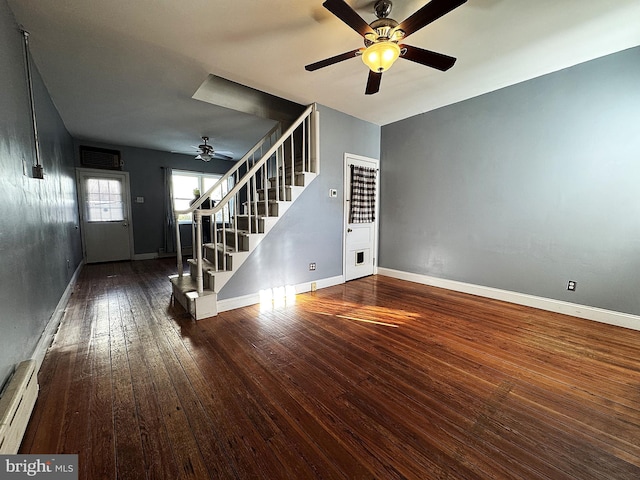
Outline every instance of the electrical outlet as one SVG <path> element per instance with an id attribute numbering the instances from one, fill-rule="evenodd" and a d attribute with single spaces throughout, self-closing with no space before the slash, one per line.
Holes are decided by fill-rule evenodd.
<path id="1" fill-rule="evenodd" d="M 32 167 L 33 177 L 33 178 L 38 179 L 44 179 L 44 170 L 42 165 L 35 165 Z"/>
<path id="2" fill-rule="evenodd" d="M 568 283 L 567 288 L 567 290 L 571 291 L 575 291 L 576 289 L 577 282 L 575 281 L 570 280 Z"/>
<path id="3" fill-rule="evenodd" d="M 316 263 L 310 263 L 309 266 L 309 270 L 311 271 L 315 271 L 316 269 Z"/>

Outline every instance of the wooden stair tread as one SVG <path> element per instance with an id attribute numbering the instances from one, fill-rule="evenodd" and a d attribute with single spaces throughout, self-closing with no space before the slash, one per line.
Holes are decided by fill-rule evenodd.
<path id="1" fill-rule="evenodd" d="M 240 250 L 236 251 L 235 247 L 227 245 L 225 246 L 221 243 L 223 242 L 219 242 L 215 245 L 212 243 L 203 245 L 210 250 L 216 250 L 216 249 L 220 252 L 225 251 L 223 252 L 229 254 L 236 253 L 247 253 L 246 251 Z M 208 260 L 207 261 L 212 264 L 214 263 Z M 203 263 L 204 261 L 206 259 L 203 259 Z"/>
<path id="2" fill-rule="evenodd" d="M 202 262 L 202 267 L 204 271 L 214 271 L 215 273 L 215 267 L 214 263 L 209 260 L 203 257 Z M 197 263 L 197 259 L 193 258 L 191 258 L 187 260 L 189 264 L 194 265 L 198 264 Z"/>
<path id="3" fill-rule="evenodd" d="M 283 200 L 269 199 L 268 198 L 267 203 L 271 204 L 275 204 L 279 202 L 285 202 L 289 203 L 291 201 L 287 200 Z M 251 203 L 253 204 L 255 203 L 262 204 L 266 203 L 264 199 L 261 200 L 257 200 L 257 201 L 252 200 Z M 249 202 L 243 202 L 245 205 Z"/>
<path id="4" fill-rule="evenodd" d="M 259 220 L 263 220 L 270 217 L 268 217 L 263 215 L 257 215 L 259 216 L 252 215 L 251 218 L 255 217 Z M 247 219 L 251 216 L 244 214 L 240 214 L 236 217 L 239 219 Z"/>
<path id="5" fill-rule="evenodd" d="M 176 275 L 176 276 L 170 278 L 171 282 L 178 290 L 184 294 L 191 292 L 195 292 L 197 289 L 197 284 L 196 280 L 191 277 L 189 274 L 181 276 Z"/>
<path id="6" fill-rule="evenodd" d="M 248 232 L 250 231 L 244 229 L 240 229 L 226 228 L 223 232 L 230 233 L 238 233 L 238 235 L 246 235 L 253 234 L 256 232 Z M 222 233 L 223 231 L 224 230 L 219 230 L 216 232 Z"/>

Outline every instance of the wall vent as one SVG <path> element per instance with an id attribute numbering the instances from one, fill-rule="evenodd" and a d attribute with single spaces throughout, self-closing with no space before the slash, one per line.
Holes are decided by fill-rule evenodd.
<path id="1" fill-rule="evenodd" d="M 120 151 L 88 146 L 80 146 L 80 162 L 83 167 L 92 168 L 116 170 L 121 170 L 123 166 L 123 163 L 121 159 Z"/>

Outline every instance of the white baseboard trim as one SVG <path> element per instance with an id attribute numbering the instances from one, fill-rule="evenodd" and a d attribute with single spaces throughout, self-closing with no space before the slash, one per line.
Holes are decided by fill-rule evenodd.
<path id="1" fill-rule="evenodd" d="M 146 260 L 160 259 L 167 258 L 176 258 L 176 252 L 164 253 L 166 252 L 149 252 L 151 253 L 135 254 L 132 259 L 133 261 Z M 183 256 L 190 256 L 192 253 L 185 254 L 183 251 Z"/>
<path id="2" fill-rule="evenodd" d="M 145 260 L 150 260 L 155 259 L 159 257 L 158 253 L 151 252 L 151 253 L 138 254 L 134 254 L 132 260 L 136 261 Z"/>
<path id="3" fill-rule="evenodd" d="M 326 288 L 345 283 L 345 277 L 342 275 L 316 280 L 295 285 L 296 293 L 304 293 L 312 291 L 312 283 L 316 283 L 316 289 L 321 289 Z"/>
<path id="4" fill-rule="evenodd" d="M 84 262 L 81 262 L 76 269 L 72 277 L 42 333 L 31 358 L 36 361 L 36 365 L 35 372 L 39 371 L 47 351 L 53 340 L 66 309 L 68 302 L 81 271 L 84 266 Z"/>
<path id="5" fill-rule="evenodd" d="M 407 272 L 379 267 L 378 274 L 413 282 L 479 296 L 490 298 L 558 313 L 569 315 L 635 330 L 640 330 L 640 316 L 562 301 L 483 286 Z"/>
<path id="6" fill-rule="evenodd" d="M 254 293 L 252 294 L 248 294 L 243 296 L 220 300 L 217 303 L 217 309 L 218 313 L 248 306 L 260 303 L 260 297 L 259 293 Z"/>
<path id="7" fill-rule="evenodd" d="M 219 300 L 217 305 L 218 313 L 261 303 L 261 297 L 259 292 L 242 296 L 228 299 Z M 345 283 L 344 276 L 343 275 L 301 283 L 294 286 L 296 294 L 310 292 L 312 289 L 312 283 L 316 283 L 316 289 L 321 289 Z"/>

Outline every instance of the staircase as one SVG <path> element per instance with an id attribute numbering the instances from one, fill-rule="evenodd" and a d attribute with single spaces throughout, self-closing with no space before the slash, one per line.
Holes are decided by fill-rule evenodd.
<path id="1" fill-rule="evenodd" d="M 318 137 L 318 112 L 315 104 L 308 107 L 302 115 L 281 135 L 279 126 L 268 133 L 213 186 L 206 192 L 189 209 L 173 211 L 175 217 L 178 274 L 170 277 L 174 300 L 178 301 L 195 320 L 218 315 L 217 295 L 224 286 L 319 172 Z M 183 260 L 178 217 L 185 214 L 193 214 L 192 231 L 193 257 L 187 260 L 189 273 L 183 272 Z M 202 209 L 203 204 L 214 194 L 223 199 L 209 209 Z M 203 243 L 203 220 L 208 217 L 210 243 Z"/>

